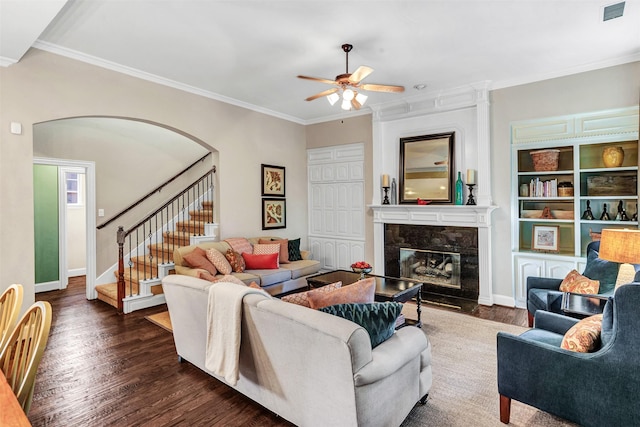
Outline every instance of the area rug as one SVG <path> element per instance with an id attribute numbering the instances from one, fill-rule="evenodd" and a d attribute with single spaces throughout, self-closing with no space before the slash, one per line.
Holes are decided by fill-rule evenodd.
<path id="1" fill-rule="evenodd" d="M 165 312 L 158 313 L 153 315 L 145 316 L 145 320 L 146 319 L 172 333 L 172 327 L 169 312 L 165 310 Z"/>
<path id="2" fill-rule="evenodd" d="M 432 353 L 433 384 L 426 405 L 416 405 L 404 422 L 401 427 L 452 426 L 468 427 L 504 426 L 499 420 L 499 397 L 497 389 L 496 334 L 500 331 L 516 334 L 522 333 L 527 328 L 477 318 L 470 315 L 426 306 L 422 311 L 423 330 L 431 341 Z M 516 401 L 512 401 L 510 426 L 571 426 L 575 425 Z M 416 308 L 414 304 L 406 304 L 403 312 L 407 318 L 416 319 Z"/>

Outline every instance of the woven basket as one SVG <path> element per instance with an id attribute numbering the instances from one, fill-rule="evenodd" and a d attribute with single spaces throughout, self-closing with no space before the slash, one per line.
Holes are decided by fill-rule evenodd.
<path id="1" fill-rule="evenodd" d="M 533 161 L 534 169 L 536 171 L 555 171 L 558 169 L 559 149 L 545 149 L 547 150 L 531 151 L 530 155 Z"/>

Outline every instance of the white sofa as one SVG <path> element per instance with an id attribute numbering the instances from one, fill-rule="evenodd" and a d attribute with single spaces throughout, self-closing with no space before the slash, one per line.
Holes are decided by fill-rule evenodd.
<path id="1" fill-rule="evenodd" d="M 350 321 L 322 312 L 283 301 L 265 294 L 248 294 L 243 301 L 239 379 L 233 388 L 282 417 L 299 426 L 351 426 L 399 426 L 418 401 L 424 403 L 432 382 L 430 343 L 421 329 L 409 326 L 397 330 L 391 338 L 372 349 L 369 336 L 365 329 Z M 176 348 L 180 360 L 186 360 L 221 381 L 226 382 L 205 368 L 206 349 L 208 290 L 212 283 L 197 278 L 180 275 L 171 275 L 163 278 L 163 287 L 170 314 Z"/>

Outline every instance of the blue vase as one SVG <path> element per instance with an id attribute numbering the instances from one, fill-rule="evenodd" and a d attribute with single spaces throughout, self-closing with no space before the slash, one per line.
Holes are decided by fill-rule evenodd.
<path id="1" fill-rule="evenodd" d="M 461 173 L 459 170 L 457 180 L 455 184 L 455 205 L 463 205 L 463 183 L 461 177 Z"/>

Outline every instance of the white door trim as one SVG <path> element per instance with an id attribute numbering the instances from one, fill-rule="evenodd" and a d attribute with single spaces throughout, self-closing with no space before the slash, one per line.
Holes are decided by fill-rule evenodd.
<path id="1" fill-rule="evenodd" d="M 83 161 L 66 159 L 44 158 L 34 157 L 33 164 L 52 165 L 57 166 L 60 168 L 82 168 L 85 174 L 86 186 L 86 241 L 86 295 L 87 299 L 97 299 L 97 294 L 95 290 L 96 268 L 96 217 L 95 213 L 96 209 L 95 186 L 95 162 L 91 161 Z M 60 223 L 60 235 L 65 237 L 59 239 L 61 245 L 65 245 L 60 248 L 60 279 L 65 278 L 64 282 L 61 281 L 61 287 L 66 287 L 66 280 L 67 274 L 66 265 L 66 221 L 62 221 L 66 216 L 66 211 L 63 203 L 60 203 L 61 216 Z M 60 185 L 65 185 L 59 179 Z M 60 191 L 60 194 L 65 194 L 65 191 Z"/>

